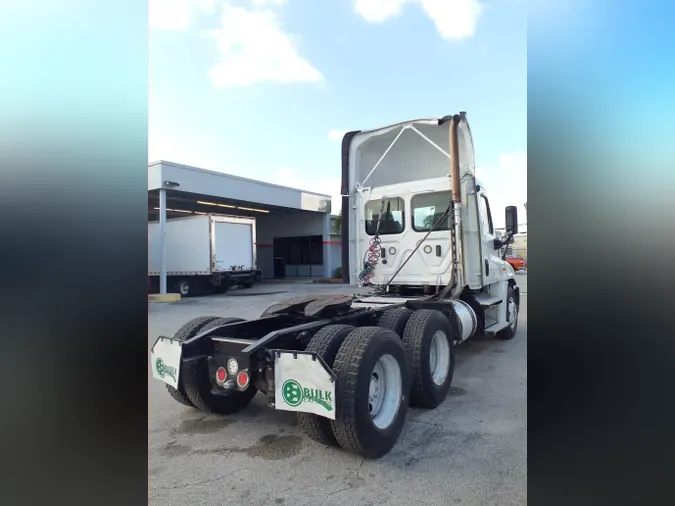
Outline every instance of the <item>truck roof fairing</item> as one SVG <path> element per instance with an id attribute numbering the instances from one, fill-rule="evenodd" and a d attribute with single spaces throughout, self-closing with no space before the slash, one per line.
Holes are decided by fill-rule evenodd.
<path id="1" fill-rule="evenodd" d="M 469 174 L 474 177 L 475 169 L 472 135 L 464 112 L 454 116 L 416 119 L 393 124 L 369 130 L 349 132 L 344 136 L 342 146 L 342 185 L 341 192 L 343 196 L 353 195 L 357 187 L 374 187 L 402 183 L 410 181 L 448 176 L 450 172 L 450 126 L 454 117 L 458 122 L 458 128 L 460 175 L 462 179 Z"/>

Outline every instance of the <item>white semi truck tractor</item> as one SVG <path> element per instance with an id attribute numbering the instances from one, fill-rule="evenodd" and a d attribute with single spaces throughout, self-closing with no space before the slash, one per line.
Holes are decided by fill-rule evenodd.
<path id="1" fill-rule="evenodd" d="M 285 300 L 268 308 L 258 319 L 248 321 L 231 317 L 206 316 L 190 320 L 173 337 L 159 336 L 151 352 L 153 377 L 165 382 L 170 395 L 184 406 L 227 415 L 245 408 L 259 392 L 272 408 L 297 412 L 299 425 L 309 438 L 328 446 L 340 447 L 370 459 L 385 455 L 396 443 L 404 425 L 408 406 L 434 409 L 446 399 L 454 374 L 454 347 L 478 333 L 508 340 L 516 335 L 520 295 L 513 270 L 500 253 L 517 232 L 517 208 L 506 207 L 506 234 L 496 238 L 487 191 L 475 178 L 473 141 L 465 113 L 448 116 L 408 121 L 366 131 L 346 133 L 342 144 L 343 268 L 344 282 L 359 286 L 357 295 L 308 295 Z"/>
<path id="2" fill-rule="evenodd" d="M 487 190 L 475 177 L 473 141 L 465 113 L 456 116 L 410 121 L 373 130 L 348 133 L 343 144 L 343 206 L 349 210 L 343 224 L 343 242 L 349 245 L 343 249 L 343 275 L 350 283 L 374 287 L 378 295 L 360 299 L 359 305 L 389 304 L 394 300 L 404 301 L 426 295 L 453 305 L 463 332 L 455 336 L 456 341 L 466 340 L 478 331 L 509 340 L 516 332 L 519 292 L 513 269 L 504 259 L 502 250 L 518 231 L 516 206 L 505 209 L 506 233 L 497 238 Z"/>

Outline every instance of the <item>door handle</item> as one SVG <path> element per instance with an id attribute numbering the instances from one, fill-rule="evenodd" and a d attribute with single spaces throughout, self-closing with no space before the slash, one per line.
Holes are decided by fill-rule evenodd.
<path id="1" fill-rule="evenodd" d="M 489 263 L 487 259 L 485 261 L 485 267 L 486 275 L 489 275 Z"/>

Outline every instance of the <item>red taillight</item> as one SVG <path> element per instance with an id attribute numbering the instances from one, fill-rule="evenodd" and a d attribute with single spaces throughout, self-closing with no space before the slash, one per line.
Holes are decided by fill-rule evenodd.
<path id="1" fill-rule="evenodd" d="M 245 371 L 240 371 L 237 376 L 236 379 L 237 384 L 239 388 L 244 388 L 248 386 L 249 380 L 250 379 L 248 373 Z"/>
<path id="2" fill-rule="evenodd" d="M 219 383 L 223 383 L 226 379 L 227 373 L 226 369 L 223 367 L 219 367 L 217 371 L 216 372 L 216 378 Z"/>

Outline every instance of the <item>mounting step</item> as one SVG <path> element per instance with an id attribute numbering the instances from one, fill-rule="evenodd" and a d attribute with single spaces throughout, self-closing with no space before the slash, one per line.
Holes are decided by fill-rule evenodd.
<path id="1" fill-rule="evenodd" d="M 497 297 L 483 297 L 477 296 L 475 297 L 477 301 L 483 308 L 492 307 L 493 307 L 502 303 L 503 301 L 501 298 Z"/>
<path id="2" fill-rule="evenodd" d="M 485 329 L 485 334 L 488 336 L 492 336 L 496 334 L 500 331 L 508 327 L 509 326 L 509 322 L 504 322 L 500 323 L 496 323 L 490 326 Z"/>

